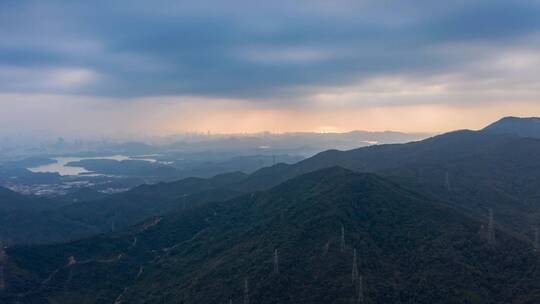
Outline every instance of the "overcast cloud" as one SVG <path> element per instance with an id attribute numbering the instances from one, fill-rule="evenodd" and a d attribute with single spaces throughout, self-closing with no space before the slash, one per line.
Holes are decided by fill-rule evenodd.
<path id="1" fill-rule="evenodd" d="M 229 100 L 231 109 L 275 111 L 338 111 L 386 107 L 442 106 L 461 107 L 507 103 L 526 104 L 531 110 L 540 100 L 540 1 L 524 1 L 286 1 L 14 1 L 0 1 L 0 103 L 3 107 L 0 118 L 11 116 L 22 100 L 35 102 L 46 94 L 48 100 L 58 98 L 49 106 L 62 105 L 69 99 L 80 106 L 77 113 L 64 109 L 66 115 L 79 115 L 89 99 L 97 101 L 111 118 L 126 112 L 119 107 L 132 107 L 131 111 L 153 111 L 141 99 L 158 107 L 166 100 L 180 103 L 184 100 L 204 116 L 202 109 L 215 112 L 214 104 Z M 191 126 L 180 124 L 166 132 L 195 129 Z M 340 127 L 345 129 L 366 127 L 354 124 Z M 48 126 L 47 117 L 39 120 L 44 127 Z M 37 116 L 29 107 L 27 117 Z M 118 103 L 113 107 L 102 107 L 107 103 Z M 261 129 L 252 125 L 248 130 Z"/>

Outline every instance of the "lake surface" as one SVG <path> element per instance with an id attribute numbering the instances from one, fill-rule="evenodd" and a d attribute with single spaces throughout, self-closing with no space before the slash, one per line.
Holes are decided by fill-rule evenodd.
<path id="1" fill-rule="evenodd" d="M 104 159 L 120 161 L 127 160 L 138 160 L 151 162 L 155 162 L 155 159 L 145 158 L 134 158 L 124 155 L 113 155 L 111 156 L 89 157 L 57 157 L 52 159 L 56 160 L 56 163 L 50 164 L 29 168 L 30 171 L 38 173 L 38 172 L 57 173 L 63 176 L 86 174 L 93 173 L 81 167 L 65 166 L 69 163 L 83 160 L 94 159 Z"/>

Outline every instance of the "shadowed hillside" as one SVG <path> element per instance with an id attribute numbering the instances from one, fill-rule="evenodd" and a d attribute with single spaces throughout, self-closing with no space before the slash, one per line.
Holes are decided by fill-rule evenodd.
<path id="1" fill-rule="evenodd" d="M 466 130 L 448 133 L 422 141 L 403 144 L 374 146 L 347 151 L 328 150 L 294 165 L 280 165 L 263 169 L 253 174 L 241 184 L 242 189 L 263 189 L 269 185 L 273 185 L 298 175 L 331 166 L 336 165 L 359 172 L 372 172 L 393 180 L 407 187 L 471 212 L 477 216 L 486 217 L 488 208 L 493 208 L 499 221 L 531 237 L 531 226 L 540 225 L 540 139 L 526 138 L 510 135 L 491 134 Z"/>
<path id="2" fill-rule="evenodd" d="M 7 243 L 40 243 L 66 241 L 126 228 L 150 217 L 168 212 L 186 206 L 192 206 L 213 200 L 228 199 L 238 195 L 234 190 L 227 190 L 227 186 L 245 178 L 244 173 L 231 173 L 217 176 L 209 179 L 195 178 L 189 178 L 175 182 L 140 186 L 127 192 L 103 197 L 86 191 L 82 191 L 53 200 L 38 199 L 25 196 L 0 188 L 0 216 L 2 220 L 0 227 L 0 239 Z M 15 209 L 8 212 L 2 212 L 3 205 Z"/>
<path id="3" fill-rule="evenodd" d="M 45 298 L 58 303 L 213 303 L 244 302 L 247 297 L 253 303 L 534 303 L 540 288 L 537 256 L 531 244 L 515 239 L 496 227 L 469 217 L 445 205 L 430 200 L 379 177 L 369 174 L 358 174 L 339 168 L 331 168 L 300 176 L 268 191 L 244 196 L 227 202 L 211 204 L 154 219 L 123 233 L 60 245 L 12 248 L 7 251 L 10 271 L 4 301 L 11 304 L 17 297 L 25 303 L 43 303 Z"/>
<path id="4" fill-rule="evenodd" d="M 498 134 L 509 134 L 524 137 L 540 138 L 540 118 L 534 117 L 526 118 L 510 117 L 506 117 L 490 125 L 482 130 L 487 133 Z"/>
<path id="5" fill-rule="evenodd" d="M 329 150 L 293 165 L 279 164 L 259 170 L 249 175 L 239 173 L 223 174 L 210 179 L 190 178 L 176 182 L 142 186 L 127 192 L 96 200 L 89 204 L 75 204 L 38 213 L 14 215 L 4 222 L 10 229 L 3 238 L 13 243 L 30 242 L 64 241 L 127 227 L 150 216 L 160 215 L 183 206 L 185 200 L 188 205 L 195 205 L 203 202 L 225 200 L 243 194 L 259 190 L 265 190 L 302 174 L 337 165 L 358 172 L 377 173 L 406 187 L 465 210 L 476 217 L 484 218 L 491 207 L 494 211 L 497 221 L 532 239 L 534 227 L 540 224 L 540 139 L 509 135 L 493 134 L 488 132 L 463 130 L 445 134 L 421 141 L 404 144 L 378 145 L 346 151 Z M 62 229 L 62 223 L 69 224 L 69 229 Z"/>

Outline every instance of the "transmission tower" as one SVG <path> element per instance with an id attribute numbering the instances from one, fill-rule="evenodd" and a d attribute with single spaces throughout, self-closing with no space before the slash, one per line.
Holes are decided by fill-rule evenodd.
<path id="1" fill-rule="evenodd" d="M 447 191 L 451 191 L 450 175 L 451 174 L 447 171 L 445 175 L 445 187 Z"/>
<path id="2" fill-rule="evenodd" d="M 244 304 L 249 304 L 249 290 L 248 281 L 249 280 L 245 279 L 244 286 Z"/>
<path id="3" fill-rule="evenodd" d="M 345 232 L 344 227 L 345 226 L 341 225 L 341 238 L 340 251 L 343 253 L 345 249 Z"/>
<path id="4" fill-rule="evenodd" d="M 274 259 L 273 257 L 274 265 L 274 272 L 275 274 L 279 274 L 279 256 L 278 249 L 275 249 L 274 254 Z"/>
<path id="5" fill-rule="evenodd" d="M 354 249 L 353 254 L 353 258 L 352 275 L 352 282 L 355 283 L 358 279 L 359 274 L 358 271 L 357 254 L 357 253 L 356 249 Z"/>
<path id="6" fill-rule="evenodd" d="M 495 242 L 495 233 L 494 220 L 493 209 L 491 208 L 489 208 L 488 230 L 487 233 L 487 240 L 489 245 L 493 246 Z"/>

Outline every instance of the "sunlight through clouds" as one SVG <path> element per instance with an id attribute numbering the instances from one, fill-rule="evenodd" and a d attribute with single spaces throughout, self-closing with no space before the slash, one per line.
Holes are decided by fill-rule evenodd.
<path id="1" fill-rule="evenodd" d="M 530 111 L 528 115 L 540 115 L 536 106 L 540 101 L 540 4 L 536 1 L 455 1 L 442 4 L 420 1 L 405 4 L 398 1 L 276 1 L 261 3 L 238 0 L 227 4 L 204 0 L 195 2 L 159 0 L 157 5 L 149 5 L 146 1 L 114 2 L 97 0 L 90 2 L 0 2 L 0 101 L 4 107 L 3 116 L 21 115 L 39 117 L 42 127 L 57 132 L 77 127 L 91 132 L 91 119 L 99 119 L 110 131 L 126 128 L 135 133 L 144 126 L 156 134 L 194 130 L 221 129 L 236 132 L 269 130 L 278 132 L 330 130 L 379 129 L 382 121 L 397 130 L 432 131 L 449 130 L 456 118 L 443 119 L 440 113 L 459 113 L 466 117 L 486 117 L 482 123 L 495 116 Z M 19 103 L 37 103 L 43 96 L 59 114 L 42 115 L 30 108 L 23 114 L 8 114 L 9 109 L 20 109 Z M 22 117 L 11 121 L 18 127 L 25 128 Z M 137 120 L 138 124 L 126 124 L 126 114 Z M 479 106 L 490 107 L 484 116 L 477 112 Z M 464 119 L 465 126 L 476 127 L 481 124 Z M 410 122 L 402 117 L 414 115 Z M 57 116 L 70 117 L 59 121 Z"/>

